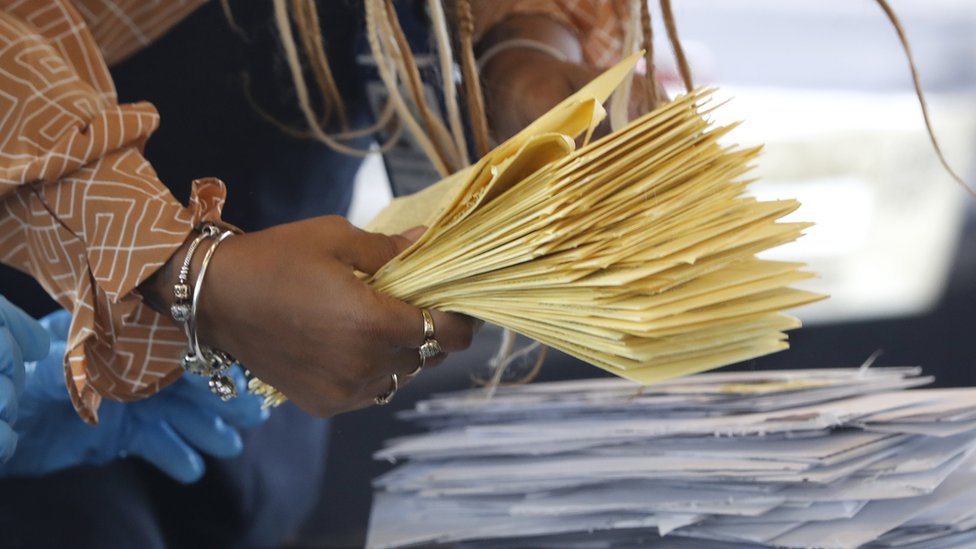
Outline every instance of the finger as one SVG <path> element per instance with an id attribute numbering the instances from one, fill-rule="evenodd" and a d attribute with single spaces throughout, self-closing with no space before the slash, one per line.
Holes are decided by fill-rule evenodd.
<path id="1" fill-rule="evenodd" d="M 418 240 L 423 234 L 427 230 L 427 226 L 420 225 L 409 229 L 401 233 L 400 236 L 408 240 L 412 244 Z"/>
<path id="2" fill-rule="evenodd" d="M 5 377 L 10 379 L 13 383 L 18 395 L 22 392 L 25 381 L 25 369 L 21 349 L 11 332 L 4 327 L 0 327 L 0 377 Z"/>
<path id="3" fill-rule="evenodd" d="M 72 320 L 71 314 L 66 310 L 62 309 L 42 317 L 38 322 L 51 336 L 54 340 L 67 340 Z"/>
<path id="4" fill-rule="evenodd" d="M 12 457 L 17 448 L 18 436 L 9 423 L 0 421 L 0 464 L 4 464 Z"/>
<path id="5" fill-rule="evenodd" d="M 16 389 L 12 380 L 5 376 L 0 376 L 0 424 L 14 424 L 18 415 L 18 401 Z"/>
<path id="6" fill-rule="evenodd" d="M 394 384 L 391 375 L 386 375 L 373 380 L 364 387 L 363 396 L 356 408 L 363 408 L 365 407 L 379 405 L 376 401 L 377 397 L 383 396 L 394 390 Z M 396 393 L 402 390 L 411 381 L 409 377 L 398 375 L 396 386 L 393 397 L 396 398 Z"/>
<path id="7" fill-rule="evenodd" d="M 240 454 L 242 450 L 242 441 L 239 434 L 236 430 L 225 423 L 223 419 L 212 411 L 181 399 L 176 398 L 171 400 L 166 406 L 166 419 L 175 431 L 187 442 L 204 453 L 219 458 L 227 458 L 234 457 Z"/>
<path id="8" fill-rule="evenodd" d="M 350 409 L 356 409 L 378 404 L 375 399 L 394 390 L 393 374 L 396 374 L 395 392 L 402 390 L 423 372 L 440 364 L 447 356 L 445 352 L 427 359 L 422 369 L 418 370 L 420 363 L 420 357 L 416 350 L 404 349 L 398 352 L 394 362 L 396 363 L 395 372 L 387 372 L 376 376 L 365 385 L 362 390 L 356 404 Z"/>
<path id="9" fill-rule="evenodd" d="M 333 244 L 333 249 L 339 259 L 360 271 L 370 274 L 374 273 L 400 253 L 408 248 L 413 242 L 406 237 L 399 235 L 390 236 L 378 233 L 368 232 L 350 225 L 346 237 Z"/>
<path id="10" fill-rule="evenodd" d="M 385 308 L 390 314 L 382 315 L 375 320 L 381 324 L 380 333 L 385 334 L 388 343 L 398 347 L 419 348 L 425 341 L 424 321 L 421 310 L 403 302 L 378 294 L 385 303 Z M 468 316 L 434 310 L 430 310 L 434 326 L 434 337 L 444 351 L 450 352 L 464 350 L 470 346 L 477 324 L 476 320 Z"/>
<path id="11" fill-rule="evenodd" d="M 248 381 L 241 368 L 235 367 L 230 371 L 230 375 L 234 382 L 239 395 L 229 401 L 222 401 L 211 393 L 211 401 L 216 400 L 221 407 L 217 410 L 223 419 L 231 425 L 238 428 L 250 428 L 261 424 L 270 417 L 270 409 L 263 407 L 264 397 L 250 393 L 248 387 Z"/>
<path id="12" fill-rule="evenodd" d="M 423 367 L 421 371 L 432 368 L 443 362 L 447 355 L 443 352 L 440 353 L 423 361 L 421 360 L 419 350 L 415 349 L 400 349 L 397 352 L 393 361 L 394 366 L 390 372 L 389 370 L 384 374 L 397 373 L 400 379 L 406 379 L 419 375 L 418 369 L 423 363 Z"/>
<path id="13" fill-rule="evenodd" d="M 455 313 L 448 313 L 431 309 L 431 315 L 434 322 L 434 337 L 445 352 L 461 351 L 467 349 L 471 344 L 475 331 L 479 325 L 477 320 L 471 317 Z"/>
<path id="14" fill-rule="evenodd" d="M 188 484 L 197 481 L 202 477 L 204 470 L 204 462 L 200 455 L 192 448 L 166 423 L 162 421 L 144 423 L 135 431 L 127 449 L 130 454 L 141 457 L 152 464 L 172 478 L 179 482 Z"/>
<path id="15" fill-rule="evenodd" d="M 23 354 L 23 359 L 31 361 L 39 360 L 47 356 L 50 340 L 48 333 L 40 324 L 26 313 L 0 296 L 4 303 L 0 303 L 0 319 L 10 331 Z"/>
<path id="16" fill-rule="evenodd" d="M 396 349 L 390 358 L 377 363 L 372 377 L 381 378 L 388 378 L 390 374 L 395 373 L 402 379 L 406 377 L 417 368 L 420 363 L 420 358 L 417 350 L 411 349 Z"/>
<path id="17" fill-rule="evenodd" d="M 54 341 L 51 345 L 48 356 L 34 364 L 28 364 L 27 368 L 31 371 L 27 382 L 30 387 L 29 392 L 37 397 L 53 401 L 62 401 L 66 402 L 70 400 L 65 384 L 64 357 L 66 346 L 66 341 Z"/>

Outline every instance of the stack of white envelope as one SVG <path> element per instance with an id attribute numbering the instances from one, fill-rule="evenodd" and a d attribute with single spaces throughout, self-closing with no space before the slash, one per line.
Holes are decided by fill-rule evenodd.
<path id="1" fill-rule="evenodd" d="M 866 546 L 911 548 L 976 547 L 976 389 L 908 389 L 929 383 L 916 367 L 876 369 L 835 369 L 702 374 L 642 388 L 622 379 L 606 379 L 536 384 L 501 389 L 489 401 L 482 390 L 445 394 L 423 402 L 404 416 L 429 428 L 428 432 L 391 441 L 376 457 L 407 462 L 378 479 L 367 543 L 373 548 L 436 544 L 487 547 L 803 547 L 848 548 Z"/>

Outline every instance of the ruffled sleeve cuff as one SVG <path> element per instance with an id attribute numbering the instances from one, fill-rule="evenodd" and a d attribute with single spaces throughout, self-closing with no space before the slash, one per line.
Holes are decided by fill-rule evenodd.
<path id="1" fill-rule="evenodd" d="M 69 1 L 6 3 L 0 14 L 0 90 L 0 248 L 0 261 L 31 274 L 73 317 L 65 365 L 67 386 L 79 414 L 88 422 L 96 422 L 100 397 L 128 400 L 148 396 L 179 376 L 178 358 L 185 345 L 183 333 L 174 323 L 143 304 L 137 287 L 166 262 L 202 221 L 218 221 L 225 194 L 224 184 L 214 179 L 196 181 L 189 207 L 176 201 L 141 153 L 141 147 L 160 123 L 156 109 L 148 103 L 118 104 L 109 73 L 84 22 Z"/>
<path id="2" fill-rule="evenodd" d="M 190 204 L 183 208 L 156 179 L 152 169 L 135 148 L 113 153 L 53 184 L 25 186 L 4 198 L 4 223 L 16 222 L 21 245 L 3 261 L 31 273 L 73 316 L 65 362 L 65 374 L 70 397 L 81 418 L 95 424 L 102 396 L 118 400 L 134 400 L 154 394 L 180 376 L 179 358 L 186 345 L 184 332 L 170 318 L 155 311 L 143 302 L 137 288 L 178 250 L 193 230 L 205 221 L 218 223 L 226 192 L 224 184 L 216 179 L 195 180 Z"/>

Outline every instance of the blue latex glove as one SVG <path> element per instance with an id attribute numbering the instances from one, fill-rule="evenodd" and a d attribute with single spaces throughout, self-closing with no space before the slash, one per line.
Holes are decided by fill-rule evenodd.
<path id="1" fill-rule="evenodd" d="M 64 310 L 44 318 L 40 323 L 50 331 L 53 340 L 49 355 L 35 365 L 28 363 L 26 387 L 20 402 L 20 414 L 14 428 L 20 437 L 20 446 L 10 461 L 0 468 L 0 476 L 34 476 L 81 464 L 102 464 L 124 456 L 138 456 L 148 461 L 176 480 L 189 483 L 199 479 L 205 470 L 200 452 L 219 458 L 233 457 L 241 453 L 242 443 L 237 428 L 256 426 L 267 418 L 267 410 L 261 410 L 262 398 L 247 393 L 244 375 L 239 370 L 232 373 L 241 396 L 228 402 L 222 402 L 208 390 L 206 377 L 187 375 L 153 397 L 130 403 L 103 400 L 99 412 L 99 424 L 91 427 L 79 419 L 70 402 L 64 382 L 63 360 L 70 317 Z"/>
<path id="2" fill-rule="evenodd" d="M 47 355 L 49 347 L 49 336 L 42 326 L 27 314 L 0 295 L 0 463 L 7 461 L 17 448 L 18 434 L 12 429 L 18 414 L 18 400 L 24 388 L 25 380 L 25 360 L 39 360 Z"/>

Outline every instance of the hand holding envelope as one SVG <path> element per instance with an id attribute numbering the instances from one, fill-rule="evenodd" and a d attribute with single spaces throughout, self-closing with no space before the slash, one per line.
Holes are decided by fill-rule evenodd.
<path id="1" fill-rule="evenodd" d="M 367 279 L 378 290 L 415 306 L 460 313 L 503 326 L 618 375 L 644 384 L 703 371 L 788 348 L 784 331 L 800 326 L 797 320 L 778 312 L 824 297 L 788 286 L 813 275 L 799 270 L 803 264 L 760 260 L 754 254 L 798 238 L 807 224 L 777 222 L 799 205 L 793 200 L 762 202 L 746 196 L 748 164 L 759 152 L 721 143 L 733 127 L 713 127 L 708 120 L 710 90 L 698 90 L 682 96 L 609 135 L 590 143 L 594 130 L 607 115 L 602 105 L 640 58 L 636 53 L 599 77 L 469 167 L 416 195 L 396 200 L 366 228 L 392 234 L 422 224 L 429 228 L 416 242 Z"/>
<path id="2" fill-rule="evenodd" d="M 472 166 L 417 195 L 397 200 L 367 228 L 392 233 L 420 224 L 430 227 L 421 239 L 375 274 L 370 282 L 381 291 L 416 305 L 466 314 L 509 328 L 615 374 L 644 384 L 717 367 L 787 348 L 784 332 L 800 323 L 777 312 L 824 297 L 786 287 L 811 275 L 799 271 L 801 264 L 758 260 L 753 254 L 797 238 L 806 225 L 776 221 L 797 207 L 796 201 L 759 202 L 743 195 L 747 182 L 741 179 L 758 151 L 719 143 L 732 127 L 714 128 L 706 121 L 710 91 L 699 90 L 679 98 L 606 137 L 589 144 L 590 135 L 606 115 L 602 105 L 637 60 L 636 55 L 615 66 Z M 576 149 L 576 139 L 582 135 L 584 147 Z"/>

